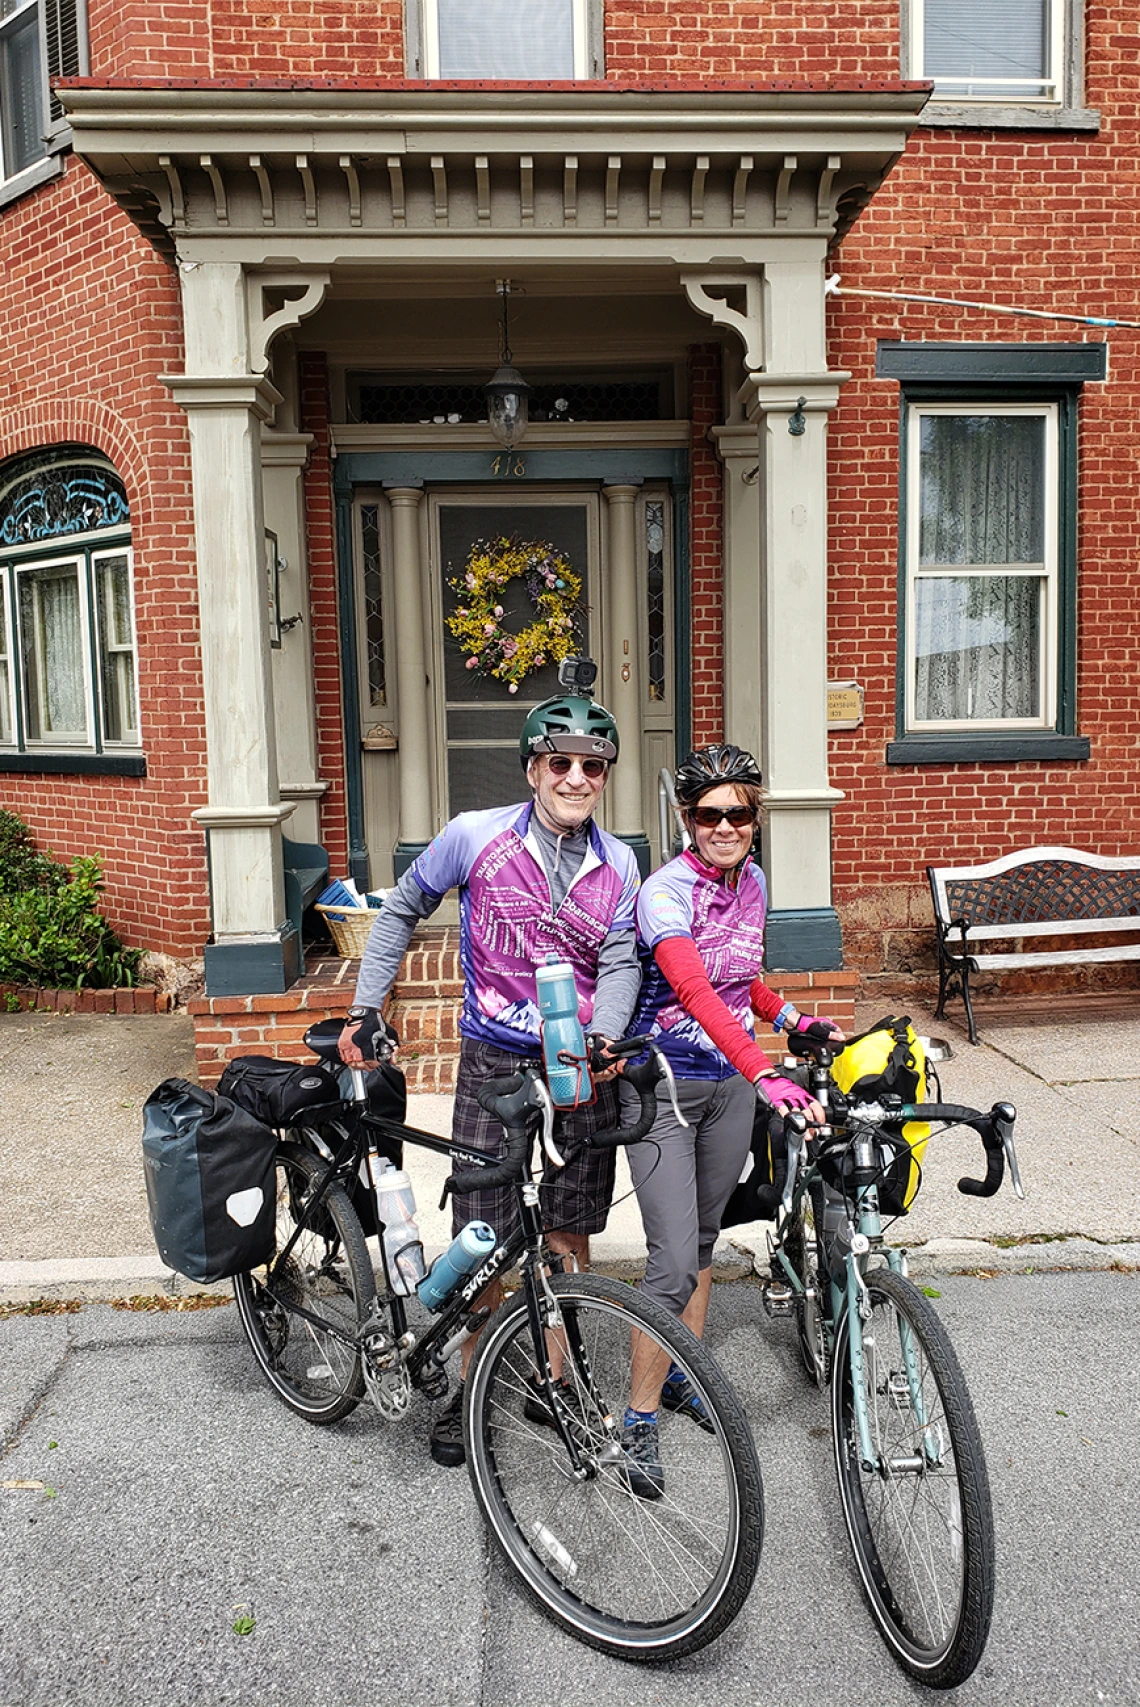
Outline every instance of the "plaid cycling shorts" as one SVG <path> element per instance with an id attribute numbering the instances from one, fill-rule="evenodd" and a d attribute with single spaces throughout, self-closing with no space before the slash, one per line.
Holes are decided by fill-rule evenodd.
<path id="1" fill-rule="evenodd" d="M 576 1111 L 555 1115 L 554 1142 L 568 1162 L 563 1170 L 546 1165 L 541 1193 L 544 1224 L 548 1230 L 565 1230 L 586 1236 L 605 1228 L 614 1187 L 616 1152 L 610 1149 L 598 1151 L 584 1145 L 586 1135 L 620 1125 L 616 1085 L 611 1081 L 597 1087 L 597 1101 Z M 487 1080 L 518 1072 L 524 1059 L 489 1044 L 462 1039 L 452 1127 L 453 1142 L 497 1157 L 505 1152 L 505 1134 L 501 1123 L 477 1104 L 476 1093 Z M 453 1230 L 456 1234 L 473 1218 L 491 1224 L 501 1242 L 513 1233 L 519 1221 L 515 1188 L 507 1187 L 467 1193 L 453 1198 Z"/>

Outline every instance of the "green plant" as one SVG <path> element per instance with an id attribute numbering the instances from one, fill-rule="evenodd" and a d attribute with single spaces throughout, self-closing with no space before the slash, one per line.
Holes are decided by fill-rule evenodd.
<path id="1" fill-rule="evenodd" d="M 13 992 L 9 991 L 4 996 L 2 1006 L 4 1011 L 10 1014 L 21 1012 L 23 1005 L 20 998 Z"/>
<path id="2" fill-rule="evenodd" d="M 32 839 L 32 832 L 16 812 L 0 812 L 0 895 L 18 895 L 28 889 L 47 891 L 61 888 L 67 881 L 67 870 L 48 854 L 41 853 Z"/>
<path id="3" fill-rule="evenodd" d="M 99 897 L 102 886 L 101 863 L 95 856 L 74 859 L 61 887 L 50 889 L 28 889 L 15 894 L 0 894 L 0 982 L 31 983 L 46 987 L 76 989 L 89 985 L 104 988 L 135 984 L 142 951 L 125 947 L 99 910 Z"/>

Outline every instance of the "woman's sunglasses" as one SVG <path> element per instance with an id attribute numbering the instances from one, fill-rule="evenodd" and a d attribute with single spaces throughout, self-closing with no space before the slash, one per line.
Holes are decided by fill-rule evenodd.
<path id="1" fill-rule="evenodd" d="M 568 775 L 575 763 L 579 763 L 584 776 L 593 781 L 604 775 L 608 767 L 605 759 L 584 757 L 581 761 L 569 756 L 557 755 L 548 756 L 548 767 L 550 772 L 558 777 Z"/>
<path id="2" fill-rule="evenodd" d="M 727 820 L 733 828 L 742 828 L 755 822 L 756 815 L 754 809 L 746 805 L 737 805 L 729 807 L 697 806 L 691 809 L 690 815 L 694 823 L 703 828 L 716 828 L 722 820 Z"/>

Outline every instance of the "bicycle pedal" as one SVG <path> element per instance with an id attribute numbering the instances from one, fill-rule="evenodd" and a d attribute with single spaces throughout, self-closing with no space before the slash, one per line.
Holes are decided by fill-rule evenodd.
<path id="1" fill-rule="evenodd" d="M 450 1385 L 448 1373 L 442 1366 L 425 1368 L 416 1384 L 420 1392 L 429 1399 L 434 1400 L 444 1397 L 447 1393 Z"/>
<path id="2" fill-rule="evenodd" d="M 790 1287 L 780 1282 L 766 1281 L 762 1288 L 762 1299 L 765 1310 L 770 1318 L 791 1317 L 794 1313 L 794 1294 Z"/>

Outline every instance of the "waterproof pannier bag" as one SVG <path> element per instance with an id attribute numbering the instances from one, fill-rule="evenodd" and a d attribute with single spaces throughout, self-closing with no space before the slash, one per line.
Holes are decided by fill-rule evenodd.
<path id="1" fill-rule="evenodd" d="M 909 1103 L 922 1101 L 926 1094 L 925 1052 L 907 1016 L 884 1018 L 870 1030 L 847 1042 L 832 1067 L 832 1079 L 852 1103 L 879 1102 L 884 1095 L 894 1095 Z M 881 1171 L 877 1183 L 881 1208 L 892 1214 L 906 1213 L 921 1180 L 921 1164 L 931 1129 L 928 1123 L 913 1121 L 902 1124 L 896 1134 L 884 1129 L 879 1142 Z M 843 1188 L 843 1180 L 829 1182 Z"/>
<path id="2" fill-rule="evenodd" d="M 303 1065 L 262 1056 L 245 1056 L 230 1062 L 224 1070 L 218 1083 L 218 1092 L 253 1114 L 266 1125 L 275 1128 L 284 1128 L 312 1121 L 314 1110 L 329 1108 L 343 1100 L 337 1074 L 321 1062 Z"/>
<path id="3" fill-rule="evenodd" d="M 741 1180 L 733 1189 L 721 1219 L 722 1228 L 760 1220 L 774 1220 L 786 1180 L 787 1154 L 782 1115 L 757 1097 L 749 1156 Z"/>
<path id="4" fill-rule="evenodd" d="M 275 1134 L 262 1122 L 227 1097 L 206 1091 L 182 1079 L 167 1079 L 152 1092 L 144 1106 L 143 1146 L 146 1187 L 152 1228 L 161 1258 L 174 1270 L 199 1283 L 213 1283 L 267 1262 L 275 1239 Z"/>

